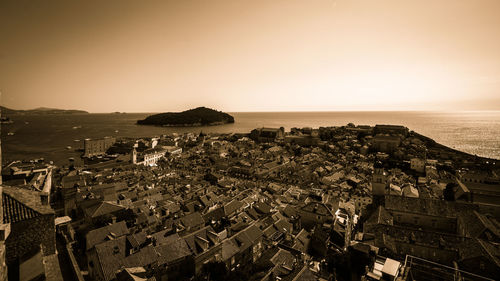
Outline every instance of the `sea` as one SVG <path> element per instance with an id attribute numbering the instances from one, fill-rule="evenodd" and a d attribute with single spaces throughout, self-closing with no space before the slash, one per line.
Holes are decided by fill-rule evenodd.
<path id="1" fill-rule="evenodd" d="M 234 112 L 235 123 L 208 127 L 163 127 L 136 125 L 136 120 L 143 119 L 152 113 L 125 113 L 66 115 L 10 116 L 13 124 L 3 124 L 1 129 L 2 151 L 2 161 L 4 165 L 16 160 L 30 160 L 42 158 L 60 166 L 69 165 L 69 158 L 79 159 L 81 153 L 77 149 L 82 148 L 84 138 L 98 138 L 107 136 L 136 138 L 158 136 L 165 134 L 193 132 L 198 133 L 249 133 L 253 128 L 266 127 L 283 127 L 287 130 L 294 127 L 311 127 L 342 126 L 351 123 L 358 125 L 367 125 L 386 124 L 403 125 L 414 131 L 432 138 L 439 143 L 468 153 L 500 160 L 500 111 L 418 112 L 371 111 L 355 112 Z"/>

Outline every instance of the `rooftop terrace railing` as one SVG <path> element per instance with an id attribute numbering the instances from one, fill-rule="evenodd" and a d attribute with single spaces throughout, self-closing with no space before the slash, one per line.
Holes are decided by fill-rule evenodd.
<path id="1" fill-rule="evenodd" d="M 406 276 L 406 281 L 421 280 L 452 281 L 487 280 L 494 280 L 489 278 L 485 277 L 448 266 L 437 263 L 424 259 L 410 255 L 406 255 L 404 267 L 405 271 L 404 275 Z"/>

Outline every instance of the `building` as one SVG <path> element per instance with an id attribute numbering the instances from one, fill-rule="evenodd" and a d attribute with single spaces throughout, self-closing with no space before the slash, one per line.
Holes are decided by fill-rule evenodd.
<path id="1" fill-rule="evenodd" d="M 354 200 L 355 204 L 355 207 L 356 213 L 360 213 L 361 210 L 365 209 L 368 205 L 372 204 L 373 201 L 371 197 L 366 195 L 353 195 L 350 197 Z"/>
<path id="2" fill-rule="evenodd" d="M 302 146 L 314 146 L 318 145 L 321 140 L 319 137 L 319 130 L 310 128 L 311 127 L 308 127 L 300 129 L 294 128 L 292 128 L 292 134 L 290 135 L 285 136 L 284 139 L 286 143 L 295 144 Z"/>
<path id="3" fill-rule="evenodd" d="M 182 149 L 181 147 L 173 146 L 162 146 L 165 151 L 171 155 L 178 155 L 182 153 Z"/>
<path id="4" fill-rule="evenodd" d="M 1 171 L 2 167 L 1 141 L 0 139 L 0 281 L 7 281 L 8 274 L 8 270 L 6 260 L 6 247 L 5 243 L 10 233 L 10 224 L 4 223 L 3 214 L 3 203 L 2 190 L 3 192 Z"/>
<path id="5" fill-rule="evenodd" d="M 374 265 L 372 270 L 367 272 L 367 280 L 385 280 L 389 281 L 390 280 L 395 281 L 398 276 L 400 272 L 401 267 L 401 263 L 395 260 L 385 257 L 377 256 L 375 260 Z"/>
<path id="6" fill-rule="evenodd" d="M 264 248 L 262 242 L 263 236 L 263 232 L 254 224 L 253 224 L 242 230 L 230 238 L 233 244 L 237 247 L 237 251 L 231 259 L 231 263 L 237 267 L 243 266 L 249 263 L 255 262 L 261 255 Z M 235 268 L 231 266 L 230 268 Z"/>
<path id="7" fill-rule="evenodd" d="M 423 229 L 455 234 L 457 231 L 457 217 L 456 212 L 461 203 L 457 203 L 434 199 L 425 199 L 408 197 L 394 196 L 385 196 L 385 208 L 393 216 L 395 224 L 407 225 L 421 228 Z M 464 208 L 473 207 L 463 204 Z"/>
<path id="8" fill-rule="evenodd" d="M 374 167 L 374 171 L 372 177 L 372 195 L 375 196 L 384 196 L 386 193 L 387 179 L 388 177 L 381 163 L 376 163 Z"/>
<path id="9" fill-rule="evenodd" d="M 374 133 L 377 134 L 382 134 L 399 135 L 405 137 L 408 135 L 408 128 L 398 125 L 376 125 L 374 129 Z"/>
<path id="10" fill-rule="evenodd" d="M 2 194 L 3 216 L 4 223 L 10 223 L 11 229 L 10 234 L 5 241 L 6 255 L 6 261 L 8 268 L 9 280 L 16 280 L 26 278 L 24 268 L 28 266 L 34 266 L 33 271 L 34 276 L 50 279 L 49 276 L 61 276 L 56 250 L 56 245 L 55 214 L 48 202 L 48 194 L 41 192 L 18 188 L 4 186 Z"/>
<path id="11" fill-rule="evenodd" d="M 286 143 L 295 144 L 302 146 L 316 146 L 320 143 L 320 138 L 309 135 L 291 135 L 285 137 L 285 141 Z"/>
<path id="12" fill-rule="evenodd" d="M 103 137 L 105 138 L 97 139 L 85 139 L 84 142 L 84 157 L 91 157 L 106 154 L 106 151 L 116 142 L 116 138 L 112 137 Z"/>
<path id="13" fill-rule="evenodd" d="M 399 136 L 387 135 L 377 135 L 373 138 L 372 147 L 373 149 L 377 151 L 387 153 L 391 153 L 393 152 L 400 146 L 401 142 L 401 137 Z"/>
<path id="14" fill-rule="evenodd" d="M 497 274 L 500 263 L 498 257 L 500 250 L 494 241 L 499 241 L 500 234 L 498 226 L 488 217 L 477 212 L 478 206 L 473 204 L 432 199 L 415 198 L 387 195 L 385 199 L 385 208 L 380 206 L 364 224 L 363 228 L 365 235 L 374 235 L 374 245 L 391 255 L 402 258 L 408 254 L 434 262 L 438 262 L 450 266 L 457 265 L 461 269 L 481 275 L 495 273 Z"/>
<path id="15" fill-rule="evenodd" d="M 410 161 L 410 168 L 415 171 L 422 173 L 425 171 L 425 165 L 426 163 L 424 159 L 416 158 L 412 158 Z"/>
<path id="16" fill-rule="evenodd" d="M 165 155 L 168 150 L 165 149 L 159 146 L 158 146 L 154 148 L 147 149 L 141 153 L 138 153 L 135 147 L 132 151 L 131 156 L 131 162 L 136 165 L 153 166 L 161 159 L 164 158 Z M 177 150 L 172 150 L 176 153 L 179 153 L 183 150 L 175 149 Z"/>
<path id="17" fill-rule="evenodd" d="M 140 267 L 150 268 L 158 262 L 158 256 L 153 246 L 149 245 L 131 254 L 129 250 L 129 244 L 126 236 L 122 236 L 117 238 L 111 237 L 106 241 L 95 246 L 88 254 L 89 269 L 92 268 L 91 272 L 93 280 L 116 280 L 116 275 L 121 269 L 126 268 Z"/>
<path id="18" fill-rule="evenodd" d="M 485 276 L 477 275 L 456 267 L 452 267 L 448 266 L 410 255 L 406 255 L 402 275 L 408 277 L 404 280 L 410 281 L 423 280 L 436 280 L 436 279 L 445 281 L 466 280 L 494 280 L 487 277 L 495 278 L 499 276 L 498 267 L 491 271 L 485 270 L 480 274 Z"/>
<path id="19" fill-rule="evenodd" d="M 4 223 L 3 218 L 2 187 L 0 183 L 0 281 L 7 281 L 8 274 L 8 270 L 6 260 L 6 240 L 8 237 L 10 233 L 10 224 Z"/>
<path id="20" fill-rule="evenodd" d="M 184 239 L 192 253 L 193 253 L 195 265 L 195 274 L 198 275 L 201 271 L 204 264 L 211 262 L 220 261 L 222 256 L 222 246 L 221 241 L 218 235 L 211 226 L 207 226 L 195 232 L 186 235 L 182 237 Z"/>
<path id="21" fill-rule="evenodd" d="M 143 154 L 144 158 L 143 165 L 146 166 L 151 166 L 156 165 L 157 162 L 165 156 L 165 150 L 160 148 L 153 148 L 151 149 L 145 150 Z"/>
<path id="22" fill-rule="evenodd" d="M 284 139 L 284 129 L 283 127 L 277 128 L 268 128 L 262 127 L 264 128 L 260 128 L 252 130 L 249 137 L 255 141 L 264 143 L 267 142 L 271 142 L 280 141 Z"/>
<path id="23" fill-rule="evenodd" d="M 17 161 L 11 163 L 3 169 L 2 174 L 3 182 L 7 185 L 13 186 L 17 186 L 22 185 L 27 186 L 38 191 L 42 191 L 50 193 L 52 185 L 52 176 L 53 166 L 46 164 L 42 162 L 26 163 Z"/>
<path id="24" fill-rule="evenodd" d="M 325 204 L 316 202 L 311 202 L 300 208 L 299 213 L 302 227 L 303 227 L 307 230 L 312 230 L 317 224 L 321 225 L 326 224 L 333 225 L 334 219 L 335 217 L 331 210 Z"/>

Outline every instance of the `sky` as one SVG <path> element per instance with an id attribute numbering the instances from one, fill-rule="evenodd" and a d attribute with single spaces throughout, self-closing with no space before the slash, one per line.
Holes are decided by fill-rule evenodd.
<path id="1" fill-rule="evenodd" d="M 153 112 L 176 111 L 202 106 L 230 112 L 250 111 L 414 110 L 500 110 L 500 0 L 425 0 L 415 1 L 393 0 L 172 0 L 153 1 L 149 0 L 82 0 L 0 0 L 0 79 L 1 105 L 16 109 L 28 109 L 42 107 L 86 110 L 90 112 Z"/>

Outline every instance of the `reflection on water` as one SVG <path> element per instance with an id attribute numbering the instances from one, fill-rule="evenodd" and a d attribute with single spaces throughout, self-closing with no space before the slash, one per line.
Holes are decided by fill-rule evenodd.
<path id="1" fill-rule="evenodd" d="M 258 127 L 284 127 L 288 130 L 292 127 L 301 127 L 340 126 L 351 122 L 357 125 L 394 124 L 404 125 L 415 131 L 433 138 L 438 142 L 463 151 L 487 157 L 500 159 L 500 111 L 478 111 L 476 112 L 269 112 L 247 113 L 231 113 L 235 118 L 236 123 L 209 127 L 190 127 L 182 128 L 143 126 L 135 125 L 136 120 L 145 118 L 149 114 L 145 113 L 123 114 L 97 114 L 57 116 L 10 116 L 14 123 L 2 125 L 2 132 L 3 158 L 4 162 L 17 159 L 30 159 L 43 157 L 47 160 L 52 160 L 61 165 L 66 164 L 68 157 L 78 158 L 78 152 L 68 150 L 67 147 L 77 148 L 83 144 L 82 140 L 86 138 L 96 138 L 105 136 L 128 137 L 145 137 L 164 134 L 191 132 L 216 132 L 221 133 L 240 132 L 244 133 Z"/>

